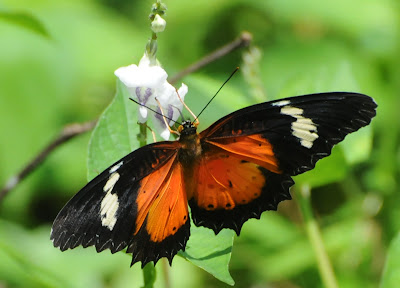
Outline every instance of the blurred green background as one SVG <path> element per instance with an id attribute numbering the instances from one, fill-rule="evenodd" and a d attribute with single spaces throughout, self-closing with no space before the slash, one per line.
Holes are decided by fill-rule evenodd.
<path id="1" fill-rule="evenodd" d="M 244 29 L 253 35 L 252 47 L 258 47 L 243 62 L 243 55 L 248 49 L 239 50 L 182 79 L 190 88 L 185 100 L 195 113 L 200 111 L 235 67 L 240 66 L 242 74 L 233 78 L 202 116 L 200 130 L 227 113 L 248 105 L 281 97 L 328 91 L 346 91 L 360 92 L 374 97 L 379 106 L 371 127 L 359 131 L 334 149 L 332 156 L 319 162 L 315 170 L 295 178 L 298 184 L 291 190 L 294 197 L 302 182 L 312 186 L 312 205 L 321 228 L 323 239 L 340 287 L 392 287 L 400 275 L 400 239 L 395 237 L 400 230 L 400 115 L 400 2 L 396 0 L 297 0 L 234 0 L 194 1 L 164 0 L 168 7 L 166 31 L 159 35 L 158 57 L 169 75 L 173 75 L 210 52 L 236 38 Z M 139 62 L 150 34 L 148 16 L 153 1 L 113 0 L 1 0 L 0 8 L 0 187 L 16 173 L 56 136 L 66 124 L 95 119 L 111 101 L 115 92 L 115 68 Z M 130 257 L 122 253 L 112 255 L 108 252 L 97 254 L 93 248 L 75 250 L 63 253 L 53 247 L 49 237 L 51 223 L 61 208 L 86 182 L 87 145 L 91 134 L 87 133 L 58 148 L 39 168 L 8 195 L 0 205 L 0 287 L 139 287 L 143 285 L 142 274 L 137 265 L 129 269 Z M 280 204 L 278 213 L 266 211 L 260 220 L 248 220 L 234 244 L 230 269 L 237 287 L 323 287 L 311 245 L 306 235 L 296 199 Z M 173 267 L 169 269 L 172 287 L 223 287 L 228 286 L 179 257 L 175 257 Z M 163 287 L 163 276 L 159 266 L 156 287 Z"/>

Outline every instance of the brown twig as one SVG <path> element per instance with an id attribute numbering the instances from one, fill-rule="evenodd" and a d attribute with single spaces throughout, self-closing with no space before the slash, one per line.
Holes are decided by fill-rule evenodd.
<path id="1" fill-rule="evenodd" d="M 54 140 L 46 147 L 31 161 L 17 174 L 13 176 L 7 181 L 5 185 L 0 192 L 0 203 L 8 193 L 11 190 L 17 185 L 34 170 L 37 166 L 41 164 L 54 149 L 76 136 L 93 129 L 97 122 L 97 120 L 92 121 L 79 124 L 72 124 L 65 126 L 57 138 Z"/>
<path id="2" fill-rule="evenodd" d="M 71 139 L 94 128 L 97 122 L 97 119 L 92 121 L 79 124 L 72 124 L 65 126 L 59 136 L 44 149 L 18 173 L 10 178 L 6 183 L 6 184 L 0 191 L 0 204 L 5 196 L 35 169 L 39 165 L 43 162 L 54 149 Z M 239 38 L 238 38 L 201 59 L 183 70 L 169 79 L 169 83 L 174 83 L 185 76 L 196 71 L 209 64 L 221 58 L 237 49 L 248 46 L 252 39 L 252 34 L 243 31 Z"/>
<path id="3" fill-rule="evenodd" d="M 222 47 L 207 55 L 198 61 L 187 67 L 177 74 L 173 76 L 168 79 L 171 84 L 176 83 L 180 79 L 187 75 L 192 73 L 213 62 L 221 58 L 235 50 L 244 47 L 248 46 L 252 40 L 252 35 L 248 32 L 243 32 L 238 38 Z"/>

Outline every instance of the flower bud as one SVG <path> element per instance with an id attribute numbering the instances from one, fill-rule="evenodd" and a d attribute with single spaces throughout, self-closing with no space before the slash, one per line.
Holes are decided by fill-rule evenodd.
<path id="1" fill-rule="evenodd" d="M 166 21 L 158 14 L 156 14 L 153 21 L 151 23 L 151 28 L 154 33 L 156 33 L 163 32 L 165 28 L 166 25 Z"/>

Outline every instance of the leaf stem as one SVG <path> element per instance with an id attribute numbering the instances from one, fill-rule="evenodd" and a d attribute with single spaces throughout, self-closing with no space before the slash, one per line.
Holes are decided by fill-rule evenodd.
<path id="1" fill-rule="evenodd" d="M 229 43 L 219 48 L 208 55 L 205 56 L 198 61 L 192 64 L 175 75 L 167 80 L 172 84 L 176 83 L 180 79 L 191 73 L 198 70 L 207 65 L 219 59 L 240 48 L 247 47 L 251 43 L 252 39 L 252 35 L 248 32 L 242 32 L 240 36 L 236 39 Z"/>
<path id="2" fill-rule="evenodd" d="M 170 278 L 169 267 L 168 260 L 165 258 L 164 258 L 160 260 L 162 260 L 162 267 L 164 279 L 164 287 L 167 288 L 171 288 L 171 283 Z"/>
<path id="3" fill-rule="evenodd" d="M 311 191 L 309 185 L 302 185 L 300 188 L 300 193 L 297 194 L 298 202 L 304 219 L 304 223 L 308 237 L 315 254 L 319 271 L 321 276 L 324 287 L 331 288 L 337 288 L 339 287 L 329 258 L 325 249 L 322 238 L 321 233 L 316 220 L 314 217 L 311 206 L 310 199 Z"/>
<path id="4" fill-rule="evenodd" d="M 149 263 L 142 269 L 143 273 L 144 284 L 143 288 L 153 288 L 156 278 L 156 271 L 154 265 L 151 263 Z"/>

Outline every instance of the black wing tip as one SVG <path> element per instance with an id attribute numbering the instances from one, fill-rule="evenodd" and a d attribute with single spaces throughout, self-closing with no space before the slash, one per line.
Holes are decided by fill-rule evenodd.
<path id="1" fill-rule="evenodd" d="M 376 110 L 378 106 L 376 101 L 372 97 L 365 94 L 350 92 L 334 92 L 336 93 L 343 94 L 344 97 L 347 101 L 352 103 L 355 107 L 355 111 L 358 111 L 358 115 L 362 117 L 362 119 L 356 119 L 359 120 L 363 120 L 365 121 L 363 125 L 360 128 L 368 125 L 371 121 L 376 115 Z"/>
<path id="2" fill-rule="evenodd" d="M 375 100 L 371 96 L 364 94 L 356 92 L 337 91 L 333 92 L 323 92 L 290 97 L 286 98 L 278 99 L 272 101 L 268 103 L 278 102 L 284 100 L 290 100 L 294 104 L 302 103 L 304 102 L 315 101 L 319 102 L 324 99 L 329 100 L 345 100 L 345 99 L 349 101 L 354 102 L 359 106 L 363 106 L 369 108 L 366 110 L 370 111 L 375 110 L 378 106 Z"/>
<path id="3" fill-rule="evenodd" d="M 311 118 L 318 128 L 318 137 L 309 148 L 301 146 L 298 137 L 291 137 L 291 130 L 285 132 L 288 136 L 287 141 L 282 143 L 279 138 L 274 144 L 279 148 L 274 151 L 280 161 L 280 165 L 283 171 L 293 176 L 314 169 L 317 162 L 321 159 L 330 155 L 334 146 L 345 139 L 347 135 L 357 131 L 362 128 L 370 124 L 372 120 L 376 115 L 377 104 L 373 98 L 365 94 L 349 92 L 328 92 L 285 98 L 291 103 L 287 104 L 304 109 L 304 114 L 306 118 Z M 317 113 L 319 105 L 322 105 L 324 111 L 331 111 L 332 115 L 319 112 Z M 297 147 L 294 151 L 293 147 Z"/>

